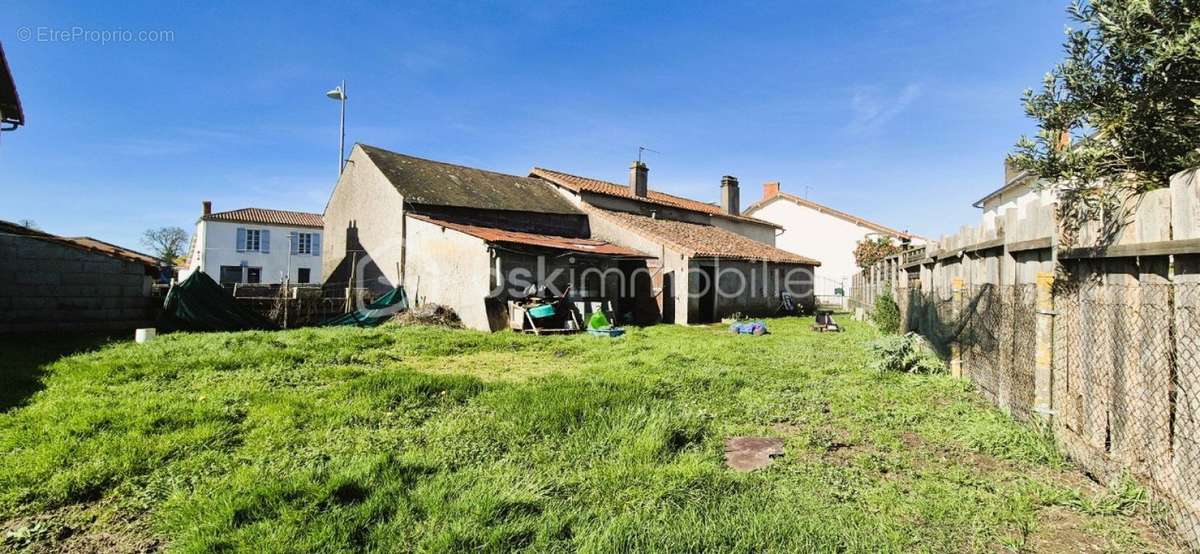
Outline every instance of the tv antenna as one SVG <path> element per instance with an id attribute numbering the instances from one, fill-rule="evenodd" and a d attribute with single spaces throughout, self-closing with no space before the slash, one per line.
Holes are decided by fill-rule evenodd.
<path id="1" fill-rule="evenodd" d="M 638 158 L 637 160 L 639 164 L 642 163 L 643 152 L 650 152 L 658 154 L 661 154 L 661 152 L 642 146 L 638 146 Z"/>

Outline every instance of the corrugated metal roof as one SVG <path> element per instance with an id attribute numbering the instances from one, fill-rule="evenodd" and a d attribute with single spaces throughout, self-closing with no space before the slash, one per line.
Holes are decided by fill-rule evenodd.
<path id="1" fill-rule="evenodd" d="M 521 177 L 424 159 L 397 153 L 364 144 L 358 144 L 409 204 L 459 207 L 492 210 L 504 210 L 540 213 L 577 215 L 582 213 L 574 205 L 545 181 L 528 177 Z"/>
<path id="2" fill-rule="evenodd" d="M 489 243 L 515 244 L 571 251 L 588 254 L 634 258 L 649 258 L 653 257 L 636 250 L 612 244 L 604 241 L 520 232 L 455 223 L 415 214 L 410 212 L 409 217 L 446 227 L 483 240 Z"/>
<path id="3" fill-rule="evenodd" d="M 751 239 L 719 227 L 676 221 L 590 207 L 590 212 L 613 221 L 648 238 L 671 245 L 692 257 L 709 257 L 748 261 L 760 261 L 814 265 L 820 265 L 820 261 L 783 250 Z"/>
<path id="4" fill-rule="evenodd" d="M 257 208 L 244 208 L 236 210 L 213 213 L 202 217 L 203 220 L 220 221 L 274 225 L 319 228 L 323 227 L 323 216 L 320 214 Z"/>
<path id="5" fill-rule="evenodd" d="M 639 197 L 627 186 L 605 181 L 574 175 L 558 171 L 536 167 L 531 170 L 531 175 L 545 179 L 556 184 L 577 192 L 582 191 L 629 199 L 681 209 L 703 213 L 708 215 L 756 223 L 778 228 L 777 224 L 748 216 L 727 214 L 719 206 L 652 190 L 647 191 L 647 197 Z"/>

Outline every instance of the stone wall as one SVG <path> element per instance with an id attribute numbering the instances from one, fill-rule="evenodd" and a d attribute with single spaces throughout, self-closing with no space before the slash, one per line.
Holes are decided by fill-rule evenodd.
<path id="1" fill-rule="evenodd" d="M 120 331 L 148 325 L 155 317 L 158 300 L 150 297 L 150 282 L 144 265 L 103 255 L 43 238 L 7 235 L 0 235 L 0 333 L 99 331 Z"/>

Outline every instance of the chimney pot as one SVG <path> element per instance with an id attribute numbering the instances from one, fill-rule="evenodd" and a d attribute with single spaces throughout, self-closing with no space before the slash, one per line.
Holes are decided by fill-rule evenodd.
<path id="1" fill-rule="evenodd" d="M 740 203 L 739 184 L 736 177 L 726 175 L 721 178 L 721 207 L 724 212 L 730 215 L 740 215 Z"/>
<path id="2" fill-rule="evenodd" d="M 630 170 L 629 186 L 634 195 L 639 198 L 646 198 L 648 194 L 648 167 L 640 161 L 636 161 L 631 165 Z"/>
<path id="3" fill-rule="evenodd" d="M 202 215 L 207 216 L 211 215 L 212 211 L 212 202 L 207 200 L 202 202 Z"/>
<path id="4" fill-rule="evenodd" d="M 763 184 L 763 200 L 773 198 L 779 194 L 781 187 L 780 181 L 768 181 Z"/>

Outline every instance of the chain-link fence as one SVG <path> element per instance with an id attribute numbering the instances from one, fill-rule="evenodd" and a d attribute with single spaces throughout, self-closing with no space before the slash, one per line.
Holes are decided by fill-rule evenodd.
<path id="1" fill-rule="evenodd" d="M 1069 455 L 1092 474 L 1107 478 L 1128 470 L 1170 509 L 1179 532 L 1195 544 L 1200 538 L 1200 283 L 1137 284 L 1133 284 L 1120 286 L 1095 282 L 1067 283 L 1054 288 L 1054 311 L 1041 311 L 1042 317 L 1053 317 L 1052 331 L 1041 338 L 1050 342 L 1046 366 L 1052 385 L 1044 409 L 1051 419 L 1056 437 Z M 924 334 L 941 354 L 960 363 L 963 377 L 970 378 L 984 397 L 1021 420 L 1036 414 L 1038 331 L 1037 284 L 1003 286 L 983 285 L 967 287 L 958 292 L 907 290 L 907 322 L 910 329 Z"/>
<path id="2" fill-rule="evenodd" d="M 1054 330 L 1054 387 L 1055 431 L 1073 457 L 1094 471 L 1105 475 L 1126 469 L 1143 481 L 1155 496 L 1171 507 L 1180 531 L 1187 537 L 1200 537 L 1200 335 L 1200 284 L 1146 284 L 1127 286 L 1085 283 L 1060 290 L 1055 297 L 1057 314 Z"/>

